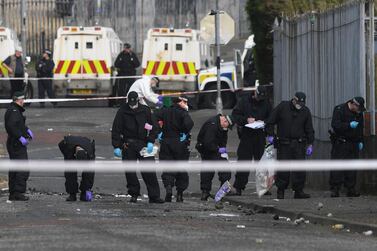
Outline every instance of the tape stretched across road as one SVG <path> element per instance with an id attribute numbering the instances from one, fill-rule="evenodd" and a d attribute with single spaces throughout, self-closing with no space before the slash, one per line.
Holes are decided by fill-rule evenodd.
<path id="1" fill-rule="evenodd" d="M 110 100 L 125 99 L 128 97 L 124 96 L 120 96 L 122 97 L 102 97 L 80 98 L 68 98 L 46 99 L 25 99 L 25 103 L 37 103 L 54 102 L 58 103 L 59 102 L 64 102 L 85 101 L 89 101 Z M 216 90 L 208 90 L 204 91 L 200 91 L 182 92 L 178 92 L 166 94 L 160 94 L 161 96 L 170 97 L 168 96 L 188 95 L 197 94 L 214 93 L 218 91 Z M 246 87 L 248 88 L 228 89 L 221 89 L 221 92 L 225 92 L 232 91 L 230 92 L 241 91 L 255 91 L 257 87 Z M 7 104 L 12 102 L 12 100 L 10 99 L 0 99 L 0 104 Z M 265 85 L 268 86 L 272 86 L 270 85 Z"/>
<path id="2" fill-rule="evenodd" d="M 94 171 L 100 173 L 123 173 L 126 171 L 144 171 L 171 172 L 184 171 L 197 173 L 203 171 L 254 171 L 257 169 L 272 169 L 276 171 L 317 171 L 372 170 L 377 170 L 377 160 L 346 160 L 348 161 L 329 160 L 278 161 L 273 160 L 256 162 L 246 161 L 230 162 L 220 161 L 160 161 L 156 163 L 152 161 L 145 161 L 137 163 L 133 161 L 110 160 L 108 161 L 69 161 L 47 160 L 0 160 L 0 172 L 15 171 L 50 172 L 79 171 Z"/>

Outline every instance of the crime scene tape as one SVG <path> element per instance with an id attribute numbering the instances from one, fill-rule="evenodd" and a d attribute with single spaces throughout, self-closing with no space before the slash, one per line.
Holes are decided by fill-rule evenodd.
<path id="1" fill-rule="evenodd" d="M 25 99 L 25 103 L 37 103 L 54 102 L 58 103 L 59 102 L 64 102 L 85 101 L 91 101 L 106 100 L 110 100 L 125 99 L 128 97 L 124 96 L 119 96 L 121 97 L 101 97 L 79 98 L 71 98 L 41 99 Z M 168 97 L 172 97 L 180 95 L 188 95 L 197 94 L 214 93 L 218 91 L 216 90 L 207 90 L 205 91 L 198 91 L 182 92 L 178 92 L 166 94 L 159 94 L 159 95 Z M 232 91 L 230 92 L 243 91 L 255 91 L 257 87 L 246 87 L 248 88 L 228 89 L 222 89 L 219 91 L 224 92 Z M 12 102 L 12 100 L 10 99 L 0 99 L 0 104 L 7 104 Z M 268 86 L 273 86 L 271 85 L 265 85 Z"/>
<path id="2" fill-rule="evenodd" d="M 291 161 L 285 161 L 269 160 L 256 162 L 246 161 L 178 161 L 161 161 L 157 162 L 149 161 L 143 161 L 138 163 L 134 161 L 124 161 L 116 160 L 100 161 L 42 160 L 0 160 L 0 172 L 13 171 L 52 172 L 77 171 L 93 171 L 101 173 L 119 173 L 138 171 L 149 172 L 153 171 L 162 172 L 169 172 L 186 171 L 191 173 L 205 171 L 233 171 L 231 172 L 242 171 L 269 170 L 280 171 L 338 171 L 361 170 L 377 170 L 377 160 L 349 160 L 345 161 L 337 160 L 313 160 Z"/>

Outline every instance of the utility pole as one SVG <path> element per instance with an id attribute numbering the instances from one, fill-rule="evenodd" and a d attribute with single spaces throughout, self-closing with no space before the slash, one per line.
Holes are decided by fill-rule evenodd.
<path id="1" fill-rule="evenodd" d="M 24 60 L 27 54 L 27 50 L 26 45 L 27 39 L 26 34 L 27 36 L 27 27 L 26 23 L 27 13 L 27 5 L 26 0 L 22 0 L 21 3 L 21 41 L 23 52 L 22 56 Z"/>
<path id="2" fill-rule="evenodd" d="M 370 117 L 371 135 L 376 135 L 376 126 L 375 119 L 376 121 L 375 108 L 375 74 L 375 55 L 374 38 L 375 28 L 374 21 L 375 17 L 374 12 L 374 5 L 375 7 L 374 1 L 369 1 L 369 57 L 370 55 L 369 62 L 369 66 L 370 98 L 370 103 L 369 107 L 370 113 Z"/>
<path id="3" fill-rule="evenodd" d="M 220 17 L 219 4 L 218 0 L 216 0 L 216 10 L 214 14 L 215 14 L 215 40 L 217 55 L 216 61 L 217 73 L 217 93 L 216 106 L 217 112 L 218 114 L 222 114 L 223 109 L 223 105 L 221 97 L 221 76 L 220 72 L 221 68 L 221 61 L 220 40 Z"/>

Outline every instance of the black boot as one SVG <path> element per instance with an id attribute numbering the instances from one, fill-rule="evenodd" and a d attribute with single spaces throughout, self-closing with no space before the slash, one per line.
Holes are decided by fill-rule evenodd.
<path id="1" fill-rule="evenodd" d="M 76 201 L 77 200 L 75 192 L 74 194 L 70 194 L 66 199 L 66 201 Z"/>
<path id="2" fill-rule="evenodd" d="M 359 197 L 360 195 L 361 194 L 357 192 L 354 188 L 350 188 L 349 190 L 348 188 L 347 197 Z"/>
<path id="3" fill-rule="evenodd" d="M 269 191 L 268 191 L 263 195 L 267 196 L 271 196 L 273 194 Z"/>
<path id="4" fill-rule="evenodd" d="M 160 198 L 150 198 L 149 201 L 149 203 L 161 204 L 165 203 L 163 202 L 165 201 Z"/>
<path id="5" fill-rule="evenodd" d="M 172 188 L 171 186 L 167 186 L 166 189 L 165 203 L 166 202 L 172 202 Z"/>
<path id="6" fill-rule="evenodd" d="M 181 191 L 177 191 L 177 195 L 176 202 L 183 202 L 183 192 Z"/>
<path id="7" fill-rule="evenodd" d="M 339 195 L 339 188 L 332 188 L 331 191 L 331 195 L 329 195 L 333 198 L 339 197 L 340 193 Z"/>
<path id="8" fill-rule="evenodd" d="M 294 195 L 294 199 L 305 199 L 310 198 L 310 195 L 305 193 L 301 190 L 299 191 L 295 191 Z"/>
<path id="9" fill-rule="evenodd" d="M 138 196 L 136 195 L 132 195 L 132 196 L 129 201 L 131 203 L 137 203 L 137 200 Z"/>
<path id="10" fill-rule="evenodd" d="M 277 192 L 277 199 L 284 199 L 284 190 L 282 189 L 278 189 Z"/>
<path id="11" fill-rule="evenodd" d="M 17 193 L 13 193 L 9 195 L 9 200 L 12 201 L 25 201 L 29 200 L 29 197 L 25 196 L 23 193 L 19 193 L 15 192 Z"/>
<path id="12" fill-rule="evenodd" d="M 242 194 L 242 190 L 238 188 L 236 188 L 235 191 L 232 190 L 226 195 L 231 196 L 241 196 Z"/>
<path id="13" fill-rule="evenodd" d="M 203 201 L 207 201 L 210 196 L 210 195 L 209 191 L 204 191 L 203 189 L 201 196 L 201 200 Z"/>

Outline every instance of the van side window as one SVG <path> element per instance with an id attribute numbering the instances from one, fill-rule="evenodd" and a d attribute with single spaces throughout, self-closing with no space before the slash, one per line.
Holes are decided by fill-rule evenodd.
<path id="1" fill-rule="evenodd" d="M 183 45 L 181 44 L 176 44 L 176 51 L 182 51 L 183 49 Z"/>
<path id="2" fill-rule="evenodd" d="M 164 50 L 167 51 L 168 51 L 168 43 L 165 43 L 164 46 Z"/>
<path id="3" fill-rule="evenodd" d="M 93 43 L 91 42 L 87 42 L 86 45 L 87 50 L 88 49 L 92 49 L 93 47 Z"/>
<path id="4" fill-rule="evenodd" d="M 79 47 L 79 46 L 78 42 L 75 42 L 75 49 L 78 49 Z"/>

